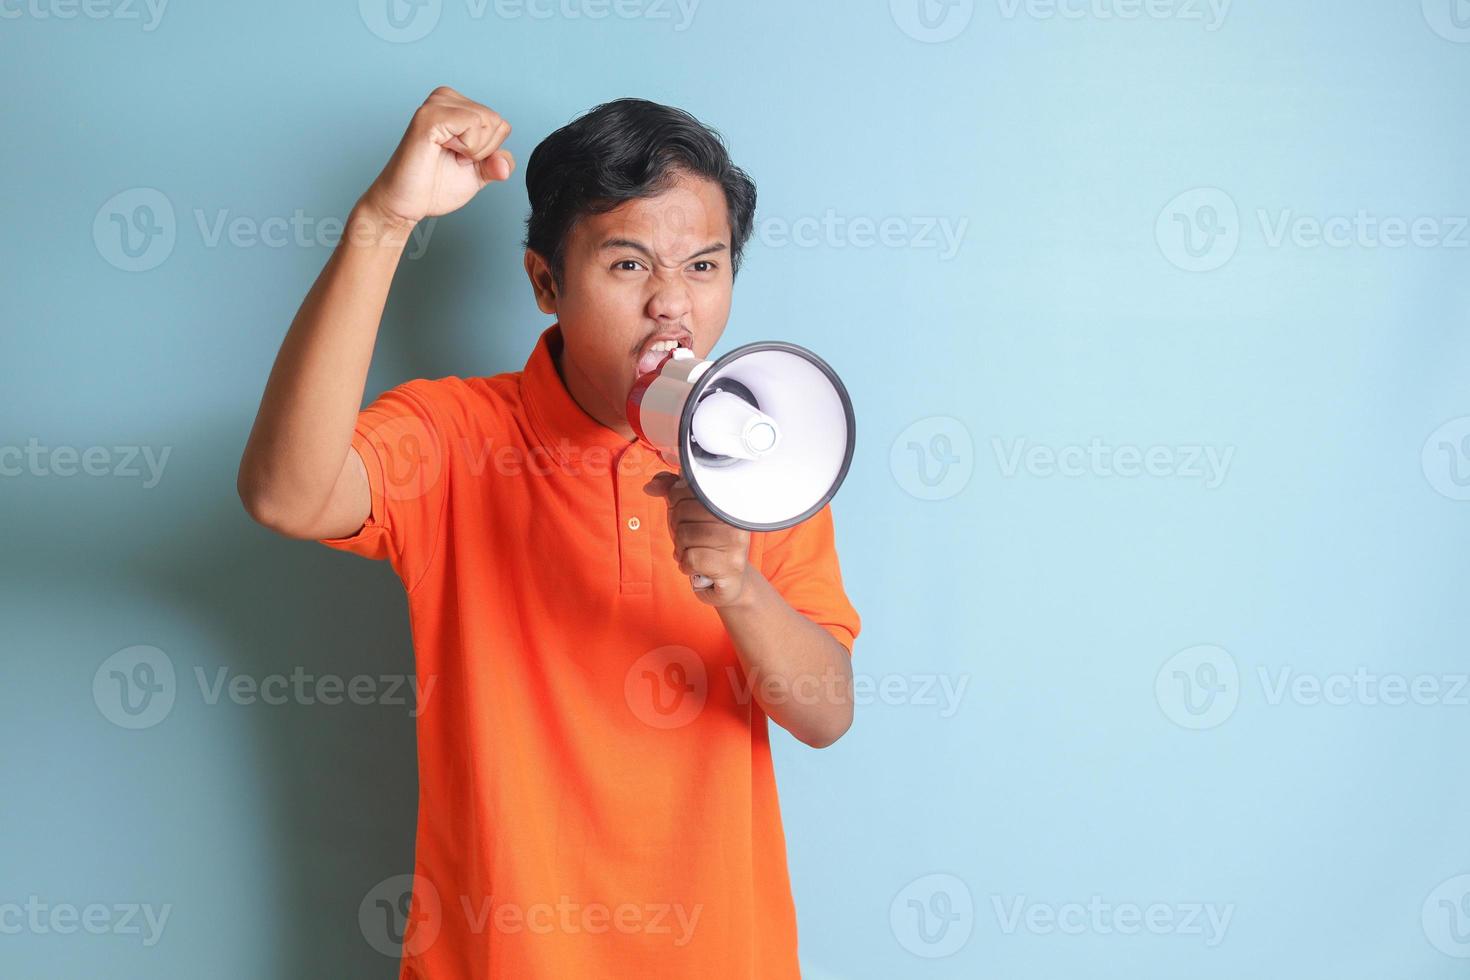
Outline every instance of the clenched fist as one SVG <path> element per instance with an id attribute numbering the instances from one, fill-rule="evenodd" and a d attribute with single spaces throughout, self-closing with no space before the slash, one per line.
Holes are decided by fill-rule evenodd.
<path id="1" fill-rule="evenodd" d="M 644 489 L 648 494 L 666 498 L 669 535 L 674 542 L 673 557 L 682 571 L 689 575 L 696 595 L 706 604 L 718 607 L 735 603 L 745 592 L 750 536 L 748 532 L 725 523 L 713 515 L 695 496 L 684 480 L 673 473 L 665 471 L 656 475 Z"/>
<path id="2" fill-rule="evenodd" d="M 516 162 L 502 144 L 511 132 L 510 124 L 490 108 L 470 100 L 445 85 L 435 89 L 416 112 L 392 157 L 360 202 L 388 220 L 410 224 L 459 209 L 489 182 L 508 180 Z"/>

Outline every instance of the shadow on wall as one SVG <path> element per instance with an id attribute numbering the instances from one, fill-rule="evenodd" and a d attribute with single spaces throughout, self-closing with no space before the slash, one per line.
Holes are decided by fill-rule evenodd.
<path id="1" fill-rule="evenodd" d="M 357 916 L 365 895 L 387 879 L 412 872 L 417 797 L 413 687 L 405 682 L 390 696 L 387 683 L 375 687 L 391 704 L 298 707 L 280 715 L 260 713 L 257 733 L 275 773 L 272 815 L 280 850 L 264 858 L 275 862 L 290 890 L 280 896 L 280 976 L 397 977 L 397 960 L 375 949 L 388 929 L 401 936 L 402 912 L 381 910 L 394 919 L 366 938 Z M 406 596 L 390 565 L 332 551 L 317 543 L 285 540 L 250 522 L 234 494 L 235 467 L 250 424 L 248 419 L 216 463 L 220 479 L 218 511 L 186 550 L 158 555 L 154 581 L 215 624 L 242 672 L 283 672 L 300 663 L 312 673 L 414 679 Z M 363 403 L 369 403 L 380 391 L 412 378 L 489 375 L 521 368 L 546 319 L 534 310 L 517 251 L 495 255 L 495 275 L 484 273 L 490 257 L 477 244 L 466 214 L 443 219 L 431 239 L 430 260 L 399 267 Z M 525 304 L 537 319 L 504 314 Z"/>
<path id="2" fill-rule="evenodd" d="M 202 632 L 198 655 L 171 649 L 179 689 L 197 703 L 196 666 L 206 679 L 303 675 L 373 679 L 373 704 L 303 702 L 289 687 L 286 705 L 244 707 L 237 713 L 254 744 L 238 752 L 261 768 L 246 778 L 219 777 L 230 804 L 258 813 L 232 829 L 263 841 L 251 862 L 263 866 L 273 932 L 252 939 L 269 947 L 275 976 L 397 977 L 397 959 L 376 950 L 359 925 L 359 906 L 375 885 L 412 871 L 417 796 L 412 648 L 405 595 L 390 565 L 275 535 L 249 520 L 235 493 L 236 468 L 257 407 L 254 400 L 229 417 L 189 430 L 163 431 L 160 439 L 175 448 L 162 486 L 144 506 L 115 500 L 77 515 L 71 530 L 89 553 L 85 569 L 41 526 L 22 532 L 13 554 L 36 556 L 27 564 L 43 589 L 47 580 L 112 601 L 131 592 L 147 595 L 147 605 Z M 521 368 L 544 322 L 505 312 L 530 301 L 517 251 L 496 256 L 496 275 L 475 274 L 488 257 L 467 230 L 447 222 L 435 232 L 433 259 L 400 268 L 363 402 L 409 378 L 488 375 Z M 169 800 L 145 792 L 117 800 L 121 821 L 149 821 Z M 226 918 L 243 896 L 222 887 L 217 910 L 200 910 L 200 919 Z M 174 716 L 169 738 L 190 738 L 190 720 Z M 489 305 L 475 294 L 486 288 L 516 301 Z M 223 773 L 240 763 L 232 757 L 217 762 Z M 248 797 L 256 786 L 266 799 Z"/>
<path id="3" fill-rule="evenodd" d="M 255 756 L 266 770 L 253 781 L 270 796 L 257 809 L 272 825 L 260 835 L 274 845 L 258 859 L 271 865 L 277 883 L 277 959 L 281 976 L 397 976 L 396 964 L 369 946 L 358 926 L 357 907 L 380 880 L 412 871 L 417 783 L 412 696 L 403 680 L 414 675 L 405 596 L 389 565 L 333 552 L 317 543 L 287 540 L 252 523 L 233 496 L 233 462 L 222 453 L 209 484 L 220 489 L 203 523 L 176 537 L 178 549 L 160 548 L 149 555 L 141 580 L 213 630 L 214 663 L 205 665 L 212 683 L 223 665 L 231 676 L 306 675 L 372 679 L 371 703 L 322 704 L 314 680 L 303 685 L 311 701 L 250 709 Z M 179 661 L 179 684 L 193 683 L 192 665 Z M 388 703 L 394 677 L 404 704 Z"/>

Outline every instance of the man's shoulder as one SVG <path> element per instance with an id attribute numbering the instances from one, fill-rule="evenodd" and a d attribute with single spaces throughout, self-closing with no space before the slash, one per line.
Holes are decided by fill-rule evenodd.
<path id="1" fill-rule="evenodd" d="M 499 425 L 520 414 L 522 407 L 520 382 L 523 371 L 515 370 L 494 375 L 466 377 L 451 375 L 434 378 L 418 378 L 404 382 L 397 387 L 422 402 L 439 423 L 459 432 L 469 432 Z"/>

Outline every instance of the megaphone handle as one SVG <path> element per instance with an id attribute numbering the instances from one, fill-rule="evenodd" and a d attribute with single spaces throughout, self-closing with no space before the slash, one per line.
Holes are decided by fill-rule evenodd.
<path id="1" fill-rule="evenodd" d="M 698 574 L 690 575 L 691 586 L 697 591 L 707 589 L 713 586 L 713 580 L 706 576 Z M 673 485 L 676 488 L 687 488 L 688 484 L 686 479 L 680 474 Z"/>

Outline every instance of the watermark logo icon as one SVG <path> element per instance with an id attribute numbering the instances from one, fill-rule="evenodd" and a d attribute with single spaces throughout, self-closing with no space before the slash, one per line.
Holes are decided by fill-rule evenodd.
<path id="1" fill-rule="evenodd" d="M 705 664 L 696 652 L 685 646 L 669 645 L 649 651 L 632 664 L 625 675 L 625 699 L 634 715 L 647 725 L 661 729 L 674 729 L 688 724 L 700 714 L 708 697 L 708 677 Z"/>
<path id="2" fill-rule="evenodd" d="M 108 199 L 98 210 L 94 218 L 93 233 L 94 245 L 103 259 L 116 268 L 129 272 L 143 272 L 159 266 L 171 255 L 177 239 L 177 225 L 172 203 L 162 192 L 153 188 L 139 187 L 125 190 Z"/>
<path id="3" fill-rule="evenodd" d="M 927 43 L 940 43 L 951 40 L 960 35 L 968 26 L 974 15 L 974 0 L 889 0 L 890 11 L 896 25 L 906 34 L 916 40 Z"/>
<path id="4" fill-rule="evenodd" d="M 1439 952 L 1454 958 L 1470 958 L 1470 874 L 1454 876 L 1440 884 L 1426 898 L 1421 911 L 1421 923 L 1426 938 Z"/>
<path id="5" fill-rule="evenodd" d="M 438 438 L 427 423 L 416 414 L 398 414 L 372 426 L 370 437 L 381 455 L 383 492 L 388 499 L 402 501 L 421 499 L 438 485 L 444 470 L 444 454 Z M 394 394 L 388 397 L 401 397 Z"/>
<path id="6" fill-rule="evenodd" d="M 968 429 L 959 419 L 943 416 L 933 416 L 916 421 L 899 433 L 890 449 L 890 469 L 900 487 L 915 498 L 926 500 L 941 500 L 955 496 L 963 490 L 972 476 L 975 456 L 972 438 Z"/>
<path id="7" fill-rule="evenodd" d="M 1238 666 L 1232 655 L 1220 646 L 1198 645 L 1180 651 L 1168 659 L 1158 671 L 1155 681 L 1155 694 L 1158 705 L 1169 720 L 1186 729 L 1201 730 L 1217 727 L 1229 719 L 1238 705 L 1241 687 Z"/>
<path id="8" fill-rule="evenodd" d="M 1464 416 L 1446 422 L 1432 433 L 1424 444 L 1421 455 L 1421 464 L 1424 475 L 1435 491 L 1450 499 L 1459 501 L 1470 500 L 1470 416 Z"/>
<path id="9" fill-rule="evenodd" d="M 890 926 L 899 944 L 915 956 L 932 959 L 953 955 L 967 943 L 973 931 L 975 920 L 973 896 L 965 882 L 956 876 L 944 872 L 919 877 L 899 891 L 890 905 Z"/>
<path id="10" fill-rule="evenodd" d="M 1240 242 L 1241 226 L 1238 208 L 1232 197 L 1220 188 L 1194 188 L 1180 194 L 1170 201 L 1160 213 L 1156 221 L 1155 236 L 1160 251 L 1169 262 L 1178 268 L 1191 272 L 1206 272 L 1219 269 L 1234 257 Z"/>
<path id="11" fill-rule="evenodd" d="M 177 690 L 175 671 L 171 660 L 161 649 L 146 645 L 136 645 L 118 651 L 104 660 L 94 674 L 92 689 L 94 702 L 103 716 L 112 723 L 126 729 L 145 729 L 158 724 L 169 714 L 175 702 Z"/>
<path id="12" fill-rule="evenodd" d="M 401 874 L 384 879 L 367 892 L 360 904 L 358 918 L 361 933 L 372 948 L 388 957 L 415 956 L 427 951 L 438 937 L 443 921 L 442 903 L 437 890 L 429 879 L 412 874 Z"/>
<path id="13" fill-rule="evenodd" d="M 1425 20 L 1434 32 L 1447 40 L 1457 43 L 1470 43 L 1470 0 L 1422 0 L 1422 7 Z"/>
<path id="14" fill-rule="evenodd" d="M 374 35 L 391 43 L 410 43 L 421 39 L 429 34 L 438 24 L 442 10 L 442 0 L 359 0 L 359 11 L 362 21 Z"/>

